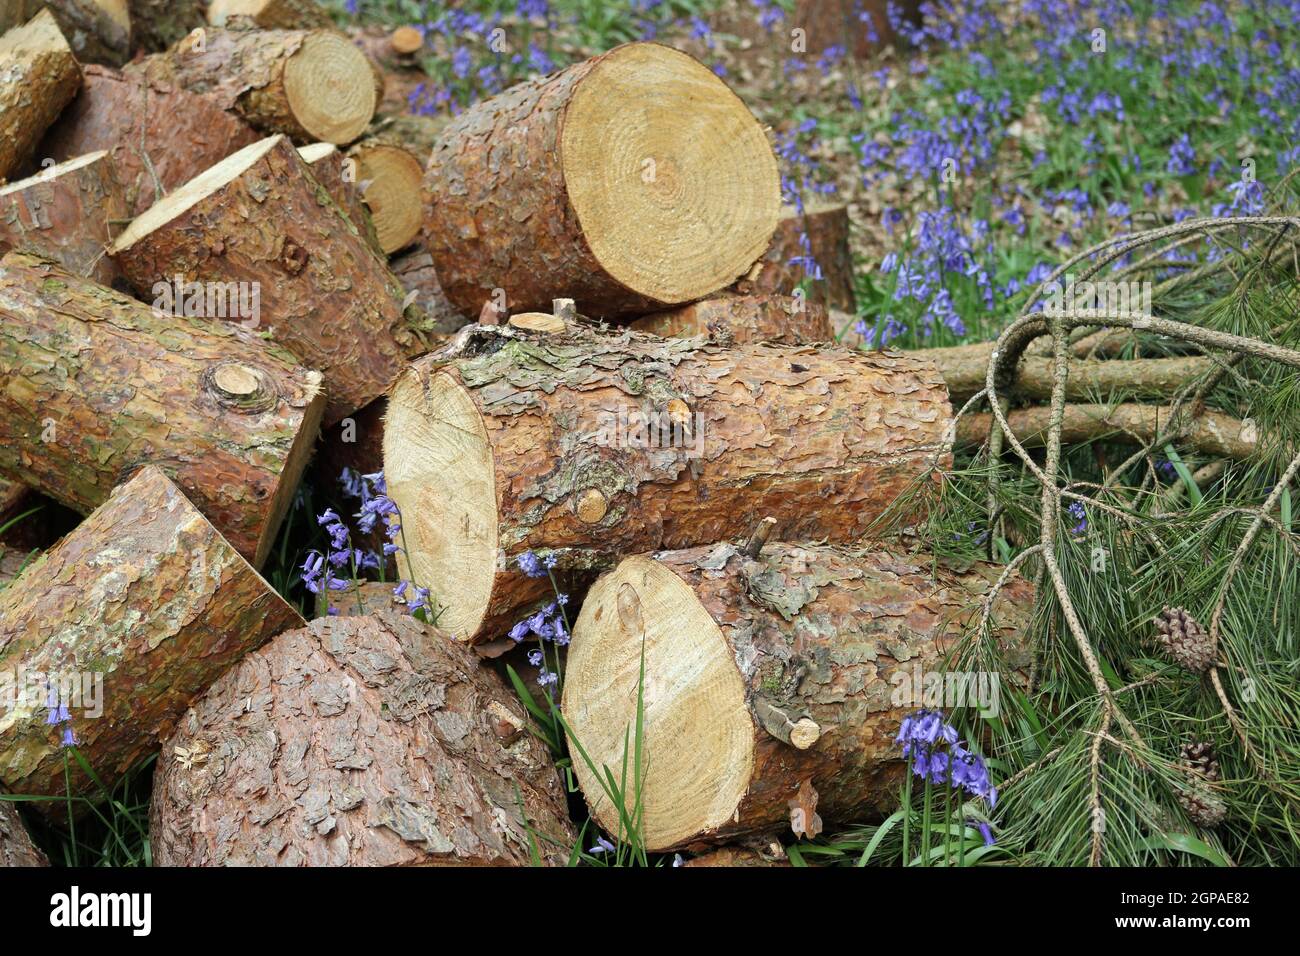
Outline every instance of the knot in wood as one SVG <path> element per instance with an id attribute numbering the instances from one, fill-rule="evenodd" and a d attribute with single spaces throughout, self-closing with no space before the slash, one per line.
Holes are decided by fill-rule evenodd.
<path id="1" fill-rule="evenodd" d="M 308 253 L 304 248 L 292 240 L 286 239 L 280 258 L 280 265 L 287 274 L 295 276 L 301 272 L 308 260 Z"/>
<path id="2" fill-rule="evenodd" d="M 264 369 L 241 362 L 225 361 L 209 367 L 204 373 L 204 385 L 219 403 L 229 408 L 248 413 L 256 413 L 269 410 L 278 402 L 279 398 L 273 379 Z"/>
<path id="3" fill-rule="evenodd" d="M 589 488 L 579 494 L 575 502 L 575 511 L 579 519 L 585 524 L 596 524 L 604 518 L 608 510 L 608 503 L 606 497 L 597 489 Z"/>

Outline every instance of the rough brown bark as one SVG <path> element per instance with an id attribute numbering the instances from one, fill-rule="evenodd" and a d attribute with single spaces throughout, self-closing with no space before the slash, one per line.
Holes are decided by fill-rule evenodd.
<path id="1" fill-rule="evenodd" d="M 53 18 L 47 10 L 43 10 L 27 24 L 9 30 L 0 37 L 0 180 L 10 177 L 30 155 L 38 140 L 76 93 L 81 81 L 81 68 Z"/>
<path id="2" fill-rule="evenodd" d="M 465 111 L 447 125 L 429 163 L 424 236 L 446 294 L 463 313 L 474 315 L 502 289 L 510 312 L 546 309 L 556 295 L 574 298 L 582 314 L 600 317 L 649 312 L 701 298 L 730 284 L 758 258 L 770 239 L 780 210 L 777 167 L 763 131 L 743 103 L 701 64 L 686 55 L 655 44 L 628 44 L 544 78 L 522 83 Z"/>
<path id="3" fill-rule="evenodd" d="M 0 794 L 0 869 L 15 867 L 39 867 L 48 866 L 48 861 L 43 853 L 34 846 L 23 822 L 20 818 L 14 803 L 6 800 Z"/>
<path id="4" fill-rule="evenodd" d="M 820 794 L 815 811 L 827 822 L 855 822 L 891 807 L 904 769 L 894 740 L 902 717 L 926 703 L 915 694 L 920 675 L 944 671 L 944 655 L 980 610 L 980 598 L 998 577 L 999 567 L 978 563 L 960 570 L 936 563 L 931 556 L 881 549 L 848 551 L 822 546 L 769 543 L 754 561 L 727 544 L 628 558 L 592 586 L 575 627 L 566 669 L 563 708 L 567 722 L 597 767 L 621 765 L 624 727 L 635 717 L 644 644 L 645 762 L 642 809 L 648 850 L 692 846 L 790 826 L 792 798 L 806 780 Z M 1013 651 L 1032 606 L 1033 589 L 1015 577 L 994 603 L 993 637 Z M 584 761 L 574 760 L 577 776 L 596 818 L 606 827 L 618 828 L 610 806 Z"/>
<path id="5" fill-rule="evenodd" d="M 362 199 L 358 184 L 359 172 L 356 160 L 348 157 L 333 144 L 318 143 L 298 148 L 299 152 L 319 184 L 326 190 L 373 249 L 380 255 L 385 255 L 376 233 L 374 223 Z"/>
<path id="6" fill-rule="evenodd" d="M 0 260 L 0 470 L 85 514 L 102 503 L 120 480 L 142 464 L 156 463 L 169 473 L 242 555 L 260 566 L 293 495 L 311 450 L 323 404 L 319 373 L 301 368 L 286 352 L 235 326 L 172 315 L 71 275 L 45 261 L 14 251 Z"/>
<path id="7" fill-rule="evenodd" d="M 207 16 L 208 22 L 214 27 L 224 27 L 228 17 L 242 16 L 247 18 L 258 27 L 264 29 L 312 29 L 333 27 L 333 22 L 325 10 L 312 0 L 209 0 Z"/>
<path id="8" fill-rule="evenodd" d="M 23 671 L 39 685 L 0 725 L 0 782 L 16 793 L 58 795 L 65 792 L 62 732 L 46 723 L 48 699 L 43 684 L 83 689 L 65 702 L 78 749 L 108 788 L 156 747 L 194 698 L 243 655 L 284 629 L 303 625 L 302 617 L 261 578 L 156 466 L 147 466 L 115 490 L 109 500 L 0 593 L 0 671 Z M 75 761 L 69 762 L 72 794 L 91 795 L 99 790 Z"/>
<path id="9" fill-rule="evenodd" d="M 470 326 L 444 350 L 416 361 L 393 388 L 385 428 L 384 462 L 390 494 L 401 510 L 414 581 L 430 588 L 449 612 L 440 625 L 463 639 L 493 640 L 512 624 L 520 607 L 550 586 L 514 571 L 517 555 L 528 549 L 554 549 L 561 570 L 583 571 L 627 553 L 691 545 L 744 533 L 759 514 L 773 515 L 780 537 L 851 542 L 861 538 L 904 489 L 950 459 L 945 442 L 953 423 L 946 392 L 932 365 L 891 352 L 855 353 L 827 346 L 784 347 L 761 344 L 725 348 L 696 339 L 665 339 L 633 333 L 607 334 L 576 325 L 559 334 L 531 333 L 505 327 Z M 471 563 L 455 570 L 440 563 L 453 552 Z"/>
<path id="10" fill-rule="evenodd" d="M 847 206 L 808 203 L 802 216 L 794 207 L 784 206 L 779 224 L 767 250 L 745 277 L 736 283 L 735 289 L 742 294 L 763 293 L 791 295 L 809 275 L 810 265 L 794 260 L 811 255 L 820 269 L 824 279 L 810 282 L 807 290 L 809 301 L 849 313 L 856 312 L 856 300 L 853 283 L 854 269 L 849 240 L 851 225 Z M 803 246 L 806 233 L 808 248 Z"/>
<path id="11" fill-rule="evenodd" d="M 528 716 L 512 691 L 468 650 L 409 617 L 383 616 L 319 619 L 303 629 L 287 632 L 240 663 L 190 709 L 162 751 L 154 781 L 150 826 L 156 862 L 162 865 L 529 865 L 533 840 L 544 864 L 562 866 L 575 839 L 557 772 L 544 746 L 527 729 Z"/>
<path id="12" fill-rule="evenodd" d="M 1114 405 L 1074 404 L 1065 405 L 1061 431 L 1062 442 L 1075 443 L 1104 439 L 1129 444 L 1148 444 L 1168 428 L 1174 413 L 1174 407 L 1127 403 Z M 1191 418 L 1187 431 L 1178 434 L 1173 444 L 1206 455 L 1245 461 L 1255 454 L 1258 440 L 1257 428 L 1252 424 L 1208 409 Z M 1049 430 L 1050 407 L 1030 407 L 1010 410 L 1006 416 L 1013 432 L 1026 447 L 1043 447 Z M 965 415 L 957 421 L 957 444 L 977 447 L 987 439 L 994 421 L 989 413 Z"/>
<path id="13" fill-rule="evenodd" d="M 1212 360 L 1202 357 L 1187 357 L 1117 360 L 1079 359 L 1071 363 L 1066 385 L 1066 401 L 1083 401 L 1115 394 L 1144 398 L 1169 397 L 1214 367 Z M 961 403 L 985 387 L 987 368 L 995 343 L 975 343 L 967 345 L 919 350 L 913 354 L 923 354 L 937 364 L 954 402 Z M 1044 400 L 1051 398 L 1053 383 L 1052 358 L 1027 355 L 1020 360 L 1013 393 L 1024 398 Z"/>
<path id="14" fill-rule="evenodd" d="M 685 337 L 708 335 L 723 343 L 769 342 L 787 345 L 797 345 L 831 341 L 834 337 L 826 310 L 819 305 L 783 295 L 762 294 L 748 296 L 728 295 L 711 298 L 674 310 L 651 314 L 629 324 L 634 330 L 666 337 Z"/>
<path id="15" fill-rule="evenodd" d="M 273 138 L 251 146 L 225 161 L 244 170 L 176 214 L 159 203 L 121 235 L 110 250 L 128 281 L 142 294 L 179 276 L 186 282 L 246 283 L 260 291 L 261 329 L 309 366 L 324 373 L 328 400 L 325 423 L 331 424 L 383 394 L 409 355 L 423 351 L 424 345 L 404 311 L 402 289 L 380 257 L 318 183 L 287 139 Z"/>
<path id="16" fill-rule="evenodd" d="M 115 263 L 107 254 L 107 246 L 129 217 L 129 208 L 108 152 L 100 151 L 49 168 L 33 177 L 0 187 L 0 255 L 14 248 L 32 252 L 56 261 L 75 274 L 110 286 L 120 277 Z"/>
<path id="17" fill-rule="evenodd" d="M 212 95 L 223 108 L 233 110 L 259 130 L 285 133 L 300 143 L 323 141 L 344 145 L 366 130 L 380 98 L 382 78 L 343 35 L 331 30 L 223 30 L 210 27 L 204 31 L 202 50 L 188 36 L 167 52 L 151 56 L 128 67 L 128 72 L 146 76 L 153 82 L 182 87 L 193 92 Z"/>
<path id="18" fill-rule="evenodd" d="M 464 315 L 455 308 L 442 291 L 431 256 L 421 242 L 389 260 L 391 269 L 409 296 L 415 294 L 414 302 L 426 313 L 431 333 L 435 335 L 448 335 L 458 330 L 471 321 L 470 317 Z"/>
<path id="19" fill-rule="evenodd" d="M 93 63 L 119 66 L 130 58 L 132 26 L 127 0 L 7 0 L 0 14 L 0 32 L 27 21 L 45 8 L 50 11 L 78 61 L 84 64 Z"/>
<path id="20" fill-rule="evenodd" d="M 161 52 L 180 40 L 194 29 L 203 26 L 206 21 L 206 0 L 127 0 L 132 20 L 132 41 L 134 48 L 151 53 Z"/>
<path id="21" fill-rule="evenodd" d="M 144 76 L 93 66 L 86 68 L 83 88 L 42 140 L 37 152 L 61 162 L 98 150 L 109 150 L 133 218 L 148 209 L 162 193 L 170 192 L 234 152 L 260 138 L 241 118 L 224 110 L 216 100 L 165 84 L 152 83 Z"/>

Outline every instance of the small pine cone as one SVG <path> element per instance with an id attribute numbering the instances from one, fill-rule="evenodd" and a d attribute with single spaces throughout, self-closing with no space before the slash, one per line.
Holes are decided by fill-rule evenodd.
<path id="1" fill-rule="evenodd" d="M 1190 773 L 1195 773 L 1209 781 L 1218 781 L 1220 777 L 1220 772 L 1212 743 L 1202 741 L 1184 744 L 1181 749 L 1181 766 Z"/>
<path id="2" fill-rule="evenodd" d="M 1198 783 L 1193 784 L 1179 791 L 1178 800 L 1192 822 L 1201 828 L 1213 828 L 1222 823 L 1226 815 L 1226 808 L 1222 800 L 1208 787 Z"/>
<path id="3" fill-rule="evenodd" d="M 1155 619 L 1158 642 L 1167 656 L 1180 666 L 1198 673 L 1204 673 L 1213 665 L 1215 657 L 1208 634 L 1198 621 L 1182 608 L 1165 607 Z"/>

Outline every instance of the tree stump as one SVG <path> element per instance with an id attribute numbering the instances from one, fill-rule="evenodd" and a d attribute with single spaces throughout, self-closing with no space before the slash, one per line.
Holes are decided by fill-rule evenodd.
<path id="1" fill-rule="evenodd" d="M 49 10 L 43 10 L 28 23 L 11 29 L 0 37 L 0 179 L 6 179 L 29 157 L 38 140 L 76 93 L 81 83 L 81 68 Z"/>
<path id="2" fill-rule="evenodd" d="M 997 566 L 976 564 L 962 571 L 935 564 L 930 556 L 769 543 L 756 560 L 727 544 L 627 558 L 593 585 L 576 622 L 566 666 L 563 711 L 574 735 L 597 767 L 622 767 L 625 728 L 635 727 L 642 648 L 645 653 L 643 814 L 646 846 L 651 851 L 697 845 L 789 826 L 791 801 L 806 780 L 820 796 L 815 811 L 827 821 L 853 822 L 890 809 L 904 771 L 895 742 L 901 717 L 923 705 L 913 697 L 918 678 L 943 669 L 944 654 L 979 609 L 979 600 L 999 574 Z M 1027 625 L 1033 594 L 1029 583 L 1016 578 L 994 603 L 994 637 L 1010 646 Z M 574 759 L 577 776 L 597 821 L 616 831 L 617 818 L 584 760 Z"/>
<path id="3" fill-rule="evenodd" d="M 235 114 L 227 112 L 215 99 L 165 84 L 151 83 L 146 77 L 95 66 L 86 67 L 83 88 L 38 146 L 38 154 L 61 162 L 98 150 L 109 150 L 133 217 L 142 214 L 164 193 L 172 191 L 241 148 L 260 139 L 257 133 Z"/>
<path id="4" fill-rule="evenodd" d="M 545 747 L 527 729 L 528 715 L 512 691 L 468 650 L 408 616 L 318 618 L 305 628 L 287 632 L 237 665 L 191 708 L 164 747 L 155 773 L 150 828 L 158 865 L 400 866 L 405 865 L 530 865 L 530 847 L 535 845 L 542 864 L 563 865 L 575 840 L 558 775 Z"/>
<path id="5" fill-rule="evenodd" d="M 14 803 L 7 801 L 0 794 L 0 869 L 15 867 L 39 867 L 48 866 L 48 861 L 43 853 L 34 846 Z"/>
<path id="6" fill-rule="evenodd" d="M 500 636 L 527 602 L 549 590 L 549 583 L 522 577 L 514 561 L 525 549 L 553 549 L 560 570 L 585 571 L 625 554 L 700 544 L 746 533 L 758 513 L 775 517 L 777 535 L 790 539 L 858 541 L 909 484 L 930 479 L 949 459 L 953 416 L 941 379 L 931 364 L 891 352 L 855 353 L 829 347 L 752 344 L 728 349 L 699 339 L 665 339 L 633 333 L 607 334 L 577 325 L 561 333 L 530 333 L 510 327 L 470 326 L 442 351 L 418 360 L 398 379 L 391 394 L 385 427 L 384 460 L 389 493 L 401 510 L 406 547 L 403 576 L 431 589 L 447 610 L 439 625 L 460 639 L 489 640 Z"/>
<path id="7" fill-rule="evenodd" d="M 382 80 L 361 51 L 357 50 L 344 35 L 332 30 L 227 30 L 205 29 L 201 48 L 188 36 L 165 53 L 151 56 L 127 69 L 156 81 L 211 95 L 223 108 L 232 110 L 262 131 L 284 133 L 302 144 L 318 141 L 344 145 L 360 136 L 370 122 L 380 97 Z"/>
<path id="8" fill-rule="evenodd" d="M 0 671 L 22 671 L 37 683 L 0 726 L 0 782 L 15 793 L 57 795 L 65 793 L 62 733 L 47 723 L 49 686 L 56 687 L 68 711 L 76 745 L 105 785 L 111 788 L 123 774 L 156 748 L 193 699 L 245 654 L 284 629 L 303 625 L 302 618 L 231 546 L 160 469 L 148 465 L 121 486 L 94 513 L 0 592 Z M 98 789 L 76 761 L 69 761 L 72 794 L 94 795 Z"/>
<path id="9" fill-rule="evenodd" d="M 319 373 L 303 369 L 286 352 L 235 326 L 179 316 L 148 306 L 22 253 L 11 252 L 0 261 L 0 470 L 85 514 L 105 501 L 118 481 L 145 463 L 160 465 L 243 555 L 259 567 L 266 556 L 310 454 L 323 404 Z"/>
<path id="10" fill-rule="evenodd" d="M 57 261 L 74 274 L 111 286 L 120 275 L 113 260 L 107 256 L 107 246 L 129 216 L 128 205 L 108 153 L 101 150 L 48 168 L 34 176 L 0 188 L 0 254 L 19 248 Z"/>
<path id="11" fill-rule="evenodd" d="M 599 317 L 649 312 L 701 298 L 730 284 L 760 256 L 770 240 L 780 211 L 777 163 L 763 129 L 741 100 L 705 66 L 683 53 L 653 43 L 631 43 L 538 80 L 523 83 L 475 105 L 449 123 L 435 149 L 425 181 L 430 194 L 424 236 L 446 294 L 462 313 L 474 315 L 502 289 L 510 312 L 546 309 L 555 295 L 571 296 L 583 314 Z"/>
<path id="12" fill-rule="evenodd" d="M 794 207 L 785 206 L 771 244 L 746 277 L 737 282 L 735 288 L 741 294 L 763 293 L 790 295 L 817 268 L 823 277 L 808 284 L 808 298 L 813 303 L 852 314 L 856 312 L 853 263 L 850 245 L 850 219 L 845 205 L 808 203 L 802 216 Z"/>
<path id="13" fill-rule="evenodd" d="M 164 198 L 131 223 L 109 249 L 129 282 L 142 294 L 179 276 L 185 282 L 235 284 L 259 291 L 261 319 L 257 326 L 308 365 L 324 373 L 327 391 L 326 424 L 331 424 L 385 393 L 409 355 L 422 348 L 403 311 L 403 291 L 383 261 L 315 179 L 288 139 L 276 136 L 251 144 Z"/>
<path id="14" fill-rule="evenodd" d="M 798 345 L 832 341 L 834 337 L 826 310 L 822 306 L 789 296 L 763 294 L 750 296 L 720 295 L 676 309 L 652 314 L 633 321 L 629 327 L 637 331 L 666 337 L 683 338 L 702 335 L 712 336 L 721 342 L 736 344 L 767 342 L 786 345 Z"/>

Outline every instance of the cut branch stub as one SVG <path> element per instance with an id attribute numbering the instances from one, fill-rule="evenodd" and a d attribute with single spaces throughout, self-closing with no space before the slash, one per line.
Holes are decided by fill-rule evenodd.
<path id="1" fill-rule="evenodd" d="M 59 262 L 73 273 L 109 286 L 119 276 L 114 262 L 107 254 L 107 247 L 130 214 L 108 152 L 99 151 L 47 168 L 34 176 L 0 187 L 0 255 L 14 248 L 30 251 Z"/>
<path id="2" fill-rule="evenodd" d="M 28 159 L 39 139 L 77 92 L 82 78 L 81 68 L 54 18 L 47 9 L 42 9 L 30 22 L 7 31 L 0 38 L 0 142 L 0 179 L 7 179 Z"/>
<path id="3" fill-rule="evenodd" d="M 189 318 L 138 302 L 23 253 L 10 252 L 0 263 L 0 469 L 84 514 L 101 504 L 120 480 L 145 463 L 158 463 L 243 555 L 259 567 L 266 556 L 309 457 L 324 404 L 320 373 L 302 368 L 287 352 L 236 326 Z"/>
<path id="4" fill-rule="evenodd" d="M 806 780 L 820 794 L 816 810 L 827 822 L 853 823 L 881 813 L 895 802 L 904 769 L 895 739 L 902 716 L 929 703 L 934 675 L 1000 572 L 995 565 L 977 564 L 957 571 L 927 557 L 882 550 L 855 551 L 772 542 L 755 562 L 727 544 L 627 558 L 593 585 L 576 622 L 566 663 L 562 711 L 596 768 L 621 766 L 625 731 L 635 727 L 638 699 L 643 700 L 645 771 L 640 804 L 646 849 L 657 851 L 732 839 L 788 825 L 789 803 Z M 994 603 L 993 637 L 1015 656 L 1034 596 L 1029 583 L 1013 577 Z M 584 761 L 573 764 L 595 819 L 617 830 L 617 814 Z M 987 687 L 967 684 L 971 706 L 988 703 Z M 640 608 L 638 626 L 629 627 L 620 609 L 631 604 Z"/>
<path id="5" fill-rule="evenodd" d="M 421 351 L 420 341 L 404 314 L 402 290 L 385 263 L 314 178 L 289 141 L 277 135 L 245 147 L 151 207 L 117 238 L 110 250 L 128 281 L 143 295 L 180 279 L 213 290 L 236 288 L 258 296 L 256 315 L 203 314 L 252 324 L 325 376 L 328 398 L 326 421 L 331 424 L 385 393 L 409 354 Z"/>
<path id="6" fill-rule="evenodd" d="M 763 129 L 741 100 L 705 66 L 684 53 L 652 43 L 631 43 L 539 80 L 523 83 L 470 108 L 446 127 L 429 163 L 424 235 L 448 298 L 465 314 L 476 314 L 495 289 L 504 289 L 512 310 L 543 310 L 557 292 L 572 296 L 582 314 L 599 317 L 649 311 L 698 299 L 721 289 L 743 274 L 765 249 L 776 225 L 780 207 L 778 166 Z"/>
<path id="7" fill-rule="evenodd" d="M 756 344 L 729 349 L 697 339 L 665 339 L 633 333 L 609 334 L 576 324 L 558 332 L 530 333 L 511 327 L 467 327 L 445 350 L 418 360 L 399 378 L 391 394 L 385 426 L 384 465 L 390 495 L 401 510 L 405 541 L 404 576 L 433 590 L 446 611 L 439 624 L 461 639 L 492 640 L 510 627 L 523 605 L 542 593 L 542 584 L 514 570 L 524 550 L 553 549 L 560 569 L 582 574 L 628 553 L 741 537 L 750 532 L 755 515 L 771 515 L 779 537 L 857 541 L 912 482 L 928 480 L 950 457 L 944 439 L 952 431 L 951 406 L 933 366 L 892 353 L 854 353 L 826 346 L 793 348 Z"/>
<path id="8" fill-rule="evenodd" d="M 29 686 L 22 699 L 0 724 L 0 783 L 21 794 L 63 795 L 65 766 L 61 731 L 47 722 L 49 697 L 55 689 L 68 712 L 77 747 L 107 788 L 153 750 L 194 698 L 244 654 L 286 628 L 302 626 L 302 617 L 245 561 L 157 467 L 148 466 L 117 488 L 105 503 L 0 592 L 0 672 L 36 675 L 48 685 Z M 96 784 L 75 761 L 68 761 L 73 796 L 99 793 Z M 37 805 L 61 812 L 62 802 Z"/>
<path id="9" fill-rule="evenodd" d="M 530 865 L 530 848 L 535 846 L 544 865 L 564 865 L 575 839 L 560 780 L 546 747 L 527 731 L 529 716 L 513 692 L 469 650 L 409 617 L 383 614 L 370 617 L 323 618 L 281 636 L 234 667 L 189 710 L 164 746 L 154 778 L 150 831 L 158 865 L 241 865 Z"/>

